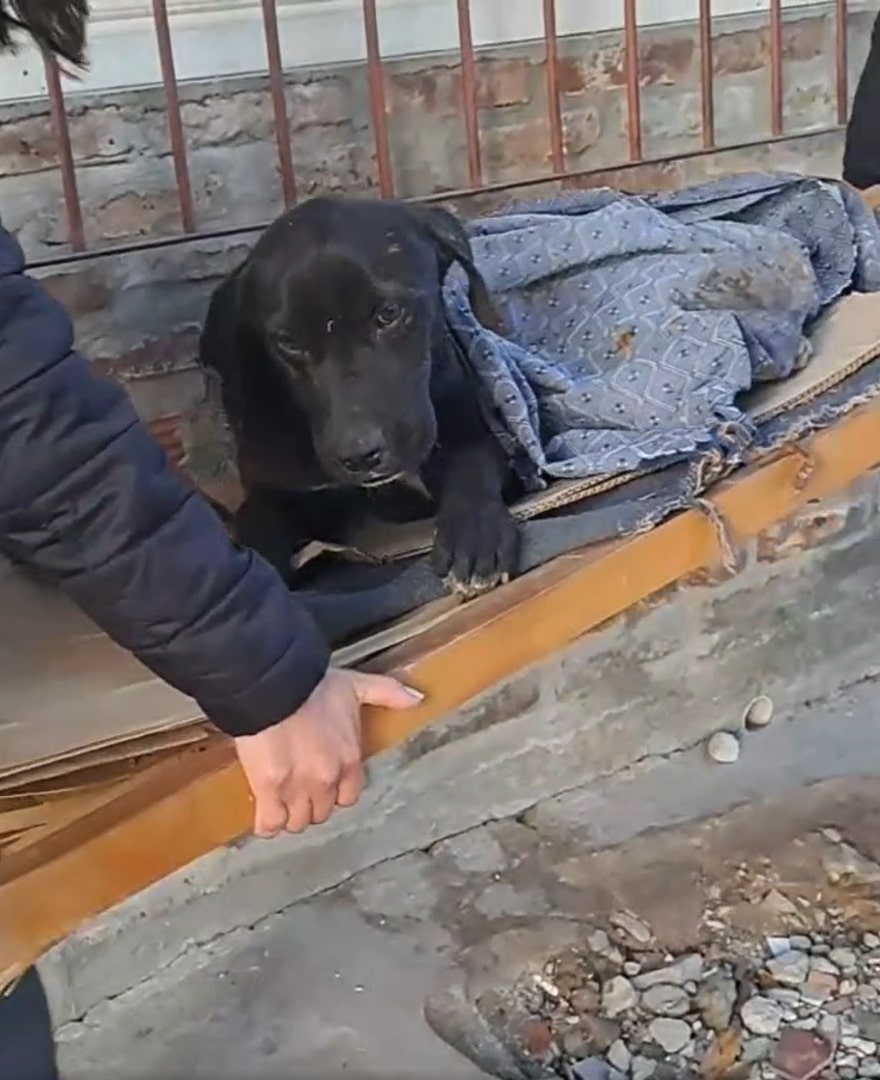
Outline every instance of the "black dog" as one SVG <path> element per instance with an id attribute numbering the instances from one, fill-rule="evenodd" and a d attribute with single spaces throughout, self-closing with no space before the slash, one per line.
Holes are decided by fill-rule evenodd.
<path id="1" fill-rule="evenodd" d="M 369 507 L 388 518 L 412 515 L 406 479 L 418 478 L 433 502 L 437 523 L 433 555 L 437 572 L 466 594 L 482 591 L 506 580 L 517 567 L 518 531 L 504 503 L 514 481 L 508 461 L 486 423 L 445 318 L 440 286 L 456 260 L 467 273 L 472 309 L 484 325 L 498 327 L 486 286 L 473 263 L 470 243 L 459 221 L 443 210 L 389 202 L 319 197 L 285 214 L 264 233 L 243 265 L 218 288 L 211 300 L 200 345 L 201 365 L 219 376 L 223 405 L 233 432 L 246 499 L 235 519 L 237 539 L 261 553 L 290 581 L 292 556 L 309 540 L 337 541 L 346 524 Z"/>

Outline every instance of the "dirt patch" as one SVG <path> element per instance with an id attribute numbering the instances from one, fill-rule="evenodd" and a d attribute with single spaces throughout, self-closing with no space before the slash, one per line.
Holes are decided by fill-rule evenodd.
<path id="1" fill-rule="evenodd" d="M 741 808 L 715 821 L 642 838 L 618 849 L 570 859 L 560 865 L 560 886 L 593 898 L 590 920 L 556 919 L 523 931 L 500 934 L 461 957 L 465 980 L 429 1002 L 425 1014 L 436 1031 L 490 1073 L 512 1080 L 559 1076 L 581 1080 L 777 1080 L 869 1080 L 880 1076 L 880 865 L 875 861 L 880 787 L 875 780 L 853 784 L 821 784 L 786 801 Z"/>

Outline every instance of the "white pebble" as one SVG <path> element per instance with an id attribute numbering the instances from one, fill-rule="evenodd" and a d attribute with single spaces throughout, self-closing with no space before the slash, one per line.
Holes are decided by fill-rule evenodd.
<path id="1" fill-rule="evenodd" d="M 651 1059 L 643 1056 L 637 1056 L 632 1060 L 631 1069 L 632 1080 L 650 1080 L 656 1071 L 657 1063 Z"/>
<path id="2" fill-rule="evenodd" d="M 652 1021 L 648 1029 L 651 1039 L 659 1045 L 665 1052 L 670 1054 L 679 1052 L 690 1042 L 691 1034 L 688 1024 L 682 1020 L 671 1018 L 659 1018 Z"/>
<path id="3" fill-rule="evenodd" d="M 633 983 L 636 988 L 643 991 L 653 986 L 664 984 L 683 985 L 689 981 L 697 982 L 701 981 L 703 972 L 703 957 L 699 954 L 688 954 L 662 968 L 642 973 L 633 979 Z"/>
<path id="4" fill-rule="evenodd" d="M 750 730 L 758 730 L 766 727 L 771 723 L 774 713 L 774 705 L 771 699 L 763 694 L 752 700 L 745 710 L 743 716 L 743 722 L 745 727 Z"/>
<path id="5" fill-rule="evenodd" d="M 736 736 L 729 732 L 722 731 L 712 735 L 707 744 L 707 751 L 710 758 L 720 764 L 731 764 L 738 761 L 740 754 L 740 743 Z"/>
<path id="6" fill-rule="evenodd" d="M 847 973 L 855 969 L 857 962 L 857 958 L 855 952 L 848 948 L 834 948 L 829 955 L 830 961 L 838 966 L 843 973 Z"/>
<path id="7" fill-rule="evenodd" d="M 645 945 L 651 942 L 653 935 L 649 926 L 631 912 L 623 911 L 611 915 L 611 923 L 638 944 Z"/>
<path id="8" fill-rule="evenodd" d="M 765 997 L 757 996 L 750 999 L 742 1006 L 741 1017 L 744 1025 L 752 1034 L 768 1036 L 775 1035 L 779 1029 L 782 1017 L 782 1010 L 776 1002 Z"/>
<path id="9" fill-rule="evenodd" d="M 770 960 L 766 965 L 767 970 L 776 981 L 785 986 L 799 986 L 806 980 L 809 970 L 809 957 L 804 953 L 793 949 Z"/>
<path id="10" fill-rule="evenodd" d="M 624 1042 L 618 1039 L 612 1045 L 609 1049 L 606 1056 L 608 1061 L 613 1067 L 621 1072 L 626 1073 L 630 1070 L 631 1054 Z"/>
<path id="11" fill-rule="evenodd" d="M 601 929 L 597 929 L 588 936 L 587 941 L 589 948 L 594 952 L 601 955 L 609 950 L 611 943 L 607 933 Z"/>
<path id="12" fill-rule="evenodd" d="M 616 976 L 607 983 L 603 990 L 602 997 L 602 1006 L 605 1013 L 609 1018 L 614 1018 L 634 1007 L 638 1001 L 638 996 L 631 983 L 625 978 L 621 976 Z"/>
<path id="13" fill-rule="evenodd" d="M 768 951 L 772 957 L 778 957 L 790 951 L 791 947 L 791 942 L 789 938 L 783 937 L 775 937 L 771 936 L 766 939 L 766 943 Z"/>
<path id="14" fill-rule="evenodd" d="M 682 1017 L 686 1015 L 691 1007 L 687 992 L 679 986 L 668 984 L 661 984 L 650 988 L 643 993 L 640 1004 L 649 1012 L 655 1015 L 662 1016 Z"/>

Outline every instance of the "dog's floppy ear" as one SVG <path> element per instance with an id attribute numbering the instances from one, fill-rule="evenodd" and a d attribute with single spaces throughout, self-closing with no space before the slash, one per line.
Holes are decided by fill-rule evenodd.
<path id="1" fill-rule="evenodd" d="M 454 262 L 458 262 L 465 270 L 468 280 L 470 304 L 475 315 L 484 326 L 497 332 L 501 332 L 501 320 L 493 303 L 487 285 L 473 262 L 473 252 L 467 232 L 462 224 L 454 215 L 442 208 L 415 204 L 408 207 L 409 212 L 428 235 L 436 248 L 440 267 L 441 283 Z"/>
<path id="2" fill-rule="evenodd" d="M 248 265 L 246 261 L 225 278 L 211 296 L 199 340 L 199 363 L 208 381 L 219 385 L 220 396 L 227 421 L 234 427 L 244 408 L 242 373 L 251 344 L 252 335 L 243 316 L 242 303 Z"/>

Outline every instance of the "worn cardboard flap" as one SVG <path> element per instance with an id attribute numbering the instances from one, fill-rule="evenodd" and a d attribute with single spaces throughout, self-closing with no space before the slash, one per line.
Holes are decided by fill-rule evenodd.
<path id="1" fill-rule="evenodd" d="M 0 763 L 0 802 L 25 790 L 72 782 L 72 776 L 118 766 L 136 758 L 203 739 L 207 730 L 194 702 L 164 684 L 99 631 L 62 596 L 29 580 L 8 564 L 0 563 Z M 745 398 L 748 411 L 758 419 L 767 419 L 820 394 L 880 355 L 880 294 L 844 297 L 819 323 L 814 336 L 815 354 L 807 367 L 787 382 L 760 387 Z M 335 661 L 350 665 L 413 637 L 447 618 L 460 602 L 451 596 L 436 602 L 340 650 Z M 411 526 L 377 530 L 374 523 L 352 538 L 352 545 L 372 558 L 397 558 L 428 548 L 434 526 L 429 521 Z M 582 500 L 587 496 L 625 483 L 631 477 L 623 476 L 555 484 L 545 492 L 522 501 L 515 511 L 523 520 Z"/>
<path id="2" fill-rule="evenodd" d="M 185 727 L 201 718 L 196 704 L 158 679 L 126 651 L 117 646 L 61 595 L 43 585 L 32 582 L 5 560 L 0 563 L 0 784 L 22 770 L 122 742 Z"/>

